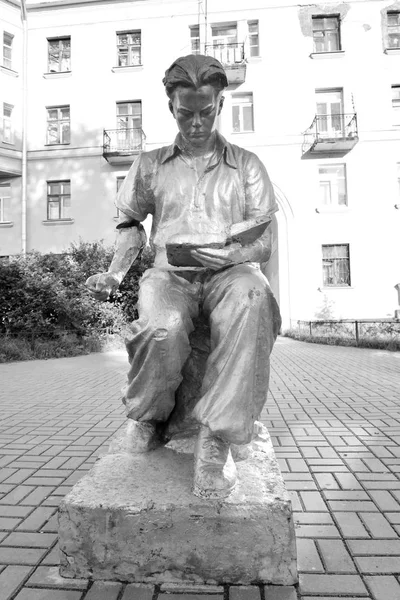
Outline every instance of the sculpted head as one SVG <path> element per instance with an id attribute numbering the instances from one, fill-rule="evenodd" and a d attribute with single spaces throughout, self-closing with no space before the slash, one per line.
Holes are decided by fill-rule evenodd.
<path id="1" fill-rule="evenodd" d="M 226 74 L 221 64 L 212 57 L 200 55 L 189 55 L 177 59 L 166 72 L 163 81 L 169 100 L 169 107 L 171 112 L 176 120 L 180 133 L 189 144 L 195 147 L 202 147 L 207 143 L 215 127 L 216 120 L 221 111 L 223 104 L 223 91 L 228 85 Z"/>

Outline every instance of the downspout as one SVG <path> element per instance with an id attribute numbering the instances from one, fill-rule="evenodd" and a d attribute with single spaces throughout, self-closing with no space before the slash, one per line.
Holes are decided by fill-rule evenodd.
<path id="1" fill-rule="evenodd" d="M 22 104 L 22 183 L 21 206 L 21 250 L 22 254 L 26 254 L 27 248 L 27 65 L 28 55 L 27 48 L 28 42 L 27 19 L 25 0 L 21 0 L 21 17 L 23 28 L 23 81 Z"/>

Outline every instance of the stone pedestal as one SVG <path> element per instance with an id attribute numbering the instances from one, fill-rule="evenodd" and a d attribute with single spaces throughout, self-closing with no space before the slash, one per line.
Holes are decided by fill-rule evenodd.
<path id="1" fill-rule="evenodd" d="M 291 585 L 297 581 L 295 536 L 290 501 L 269 439 L 263 427 L 257 439 L 246 452 L 248 458 L 237 461 L 239 484 L 228 498 L 217 501 L 198 498 L 192 494 L 193 456 L 187 442 L 171 442 L 168 446 L 145 454 L 131 455 L 122 452 L 105 456 L 96 463 L 89 474 L 77 483 L 61 504 L 59 512 L 59 537 L 61 553 L 61 574 L 65 577 L 78 577 L 110 580 L 160 583 L 173 582 L 251 584 L 260 582 L 281 585 Z M 123 447 L 116 442 L 114 448 Z"/>

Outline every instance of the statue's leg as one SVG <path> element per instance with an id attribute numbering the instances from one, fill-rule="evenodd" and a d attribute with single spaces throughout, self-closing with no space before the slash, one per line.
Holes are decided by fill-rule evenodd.
<path id="1" fill-rule="evenodd" d="M 202 395 L 194 410 L 194 416 L 202 424 L 204 444 L 199 439 L 196 466 L 196 471 L 199 487 L 212 484 L 212 478 L 216 476 L 217 486 L 222 487 L 222 462 L 229 459 L 229 444 L 247 444 L 251 439 L 254 425 L 266 401 L 269 381 L 269 357 L 281 324 L 279 309 L 265 277 L 255 265 L 241 264 L 215 274 L 204 284 L 204 312 L 209 315 L 211 330 L 211 350 L 202 387 Z M 214 443 L 213 456 L 208 456 L 207 446 L 212 448 L 211 438 L 219 440 L 219 457 Z M 208 478 L 207 472 L 214 474 Z"/>
<path id="2" fill-rule="evenodd" d="M 171 272 L 151 269 L 144 274 L 140 284 L 138 304 L 139 319 L 132 324 L 126 342 L 130 363 L 127 383 L 123 391 L 123 401 L 126 406 L 127 416 L 135 422 L 133 435 L 143 439 L 144 443 L 138 445 L 144 449 L 152 447 L 156 434 L 156 430 L 160 424 L 165 422 L 173 409 L 175 392 L 182 379 L 181 370 L 190 353 L 189 335 L 193 328 L 192 319 L 197 316 L 200 290 L 199 284 L 192 284 Z"/>

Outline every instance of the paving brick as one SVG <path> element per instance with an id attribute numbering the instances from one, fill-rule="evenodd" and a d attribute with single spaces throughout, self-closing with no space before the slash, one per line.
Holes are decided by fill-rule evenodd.
<path id="1" fill-rule="evenodd" d="M 378 538 L 396 538 L 397 534 L 383 515 L 379 513 L 360 513 L 360 517 L 373 537 Z"/>
<path id="2" fill-rule="evenodd" d="M 373 502 L 367 501 L 328 501 L 328 505 L 331 510 L 335 512 L 339 511 L 352 512 L 367 512 L 378 511 L 378 509 Z"/>
<path id="3" fill-rule="evenodd" d="M 53 544 L 57 536 L 53 534 L 35 533 L 31 533 L 13 532 L 2 542 L 1 546 L 7 546 L 30 547 L 47 548 Z"/>
<path id="4" fill-rule="evenodd" d="M 399 572 L 400 557 L 398 556 L 395 557 L 391 556 L 376 556 L 360 557 L 356 556 L 354 560 L 358 567 L 361 573 L 377 573 L 388 574 L 395 573 Z"/>
<path id="5" fill-rule="evenodd" d="M 45 549 L 33 548 L 17 547 L 13 548 L 0 546 L 0 564 L 11 565 L 36 565 L 44 555 L 46 551 Z"/>
<path id="6" fill-rule="evenodd" d="M 0 573 L 0 600 L 7 600 L 14 594 L 23 583 L 31 571 L 31 567 L 21 566 L 8 566 Z"/>
<path id="7" fill-rule="evenodd" d="M 79 592 L 68 590 L 41 589 L 23 588 L 19 594 L 15 598 L 15 600 L 81 600 L 83 596 L 81 592 Z"/>
<path id="8" fill-rule="evenodd" d="M 306 511 L 327 511 L 328 509 L 326 505 L 322 499 L 319 492 L 300 492 L 300 496 L 304 504 Z"/>
<path id="9" fill-rule="evenodd" d="M 301 594 L 307 594 L 307 593 L 315 595 L 328 594 L 346 594 L 367 595 L 367 591 L 361 577 L 357 575 L 333 575 L 327 574 L 323 575 L 311 574 L 301 574 L 299 578 L 300 580 L 300 590 Z"/>
<path id="10" fill-rule="evenodd" d="M 264 585 L 265 600 L 296 600 L 297 596 L 294 586 L 274 586 Z"/>
<path id="11" fill-rule="evenodd" d="M 229 586 L 229 600 L 261 600 L 260 588 L 257 586 Z"/>
<path id="12" fill-rule="evenodd" d="M 325 571 L 324 567 L 319 556 L 318 551 L 316 545 L 314 541 L 310 539 L 297 539 L 297 548 L 298 568 L 299 572 L 311 572 L 324 573 Z"/>
<path id="13" fill-rule="evenodd" d="M 325 513 L 299 512 L 294 512 L 293 517 L 295 524 L 312 524 L 310 525 L 318 524 L 333 525 L 334 523 L 332 518 L 329 513 Z"/>
<path id="14" fill-rule="evenodd" d="M 43 525 L 55 512 L 54 507 L 39 507 L 32 512 L 17 528 L 18 530 L 29 531 L 38 531 Z"/>
<path id="15" fill-rule="evenodd" d="M 352 554 L 357 556 L 366 555 L 375 555 L 379 556 L 384 555 L 396 555 L 400 556 L 400 539 L 392 540 L 383 540 L 375 539 L 373 540 L 349 540 L 348 543 L 349 548 Z M 400 559 L 399 561 L 399 572 L 400 570 Z"/>
<path id="16" fill-rule="evenodd" d="M 95 581 L 91 587 L 85 597 L 85 600 L 117 600 L 119 594 L 121 590 L 122 586 L 120 583 L 114 582 L 109 582 Z"/>
<path id="17" fill-rule="evenodd" d="M 354 512 L 335 512 L 334 515 L 336 521 L 343 536 L 348 538 L 355 537 L 364 537 L 369 538 L 369 534 L 363 523 L 358 515 Z M 374 514 L 372 513 L 366 513 L 369 514 Z"/>
<path id="18" fill-rule="evenodd" d="M 27 587 L 33 586 L 34 587 L 41 587 L 45 588 L 49 587 L 71 589 L 75 589 L 84 590 L 88 587 L 89 581 L 84 579 L 79 579 L 65 578 L 60 576 L 58 566 L 39 566 L 34 572 L 26 584 Z"/>
<path id="19" fill-rule="evenodd" d="M 370 495 L 375 503 L 381 511 L 400 511 L 400 505 L 393 497 L 388 491 L 370 491 Z"/>
<path id="20" fill-rule="evenodd" d="M 148 585 L 132 584 L 128 584 L 125 589 L 124 593 L 121 600 L 152 600 L 153 595 L 154 591 L 154 586 Z M 186 594 L 184 596 L 176 594 L 159 594 L 159 600 L 196 600 L 199 596 L 194 595 Z M 223 598 L 216 595 L 215 598 L 217 599 Z M 201 598 L 204 600 L 204 597 Z"/>
<path id="21" fill-rule="evenodd" d="M 296 528 L 296 536 L 300 538 L 314 538 L 339 538 L 340 536 L 339 532 L 335 526 L 327 525 L 298 525 Z"/>
<path id="22" fill-rule="evenodd" d="M 48 496 L 54 491 L 54 487 L 45 487 L 39 486 L 27 495 L 21 500 L 20 504 L 24 505 L 35 506 L 40 503 Z"/>
<path id="23" fill-rule="evenodd" d="M 317 543 L 321 553 L 327 572 L 336 573 L 353 573 L 357 571 L 351 557 L 347 551 L 343 541 L 339 540 L 325 540 L 319 539 Z"/>
<path id="24" fill-rule="evenodd" d="M 365 576 L 364 580 L 367 586 L 371 592 L 374 600 L 400 600 L 400 585 L 394 576 Z"/>

